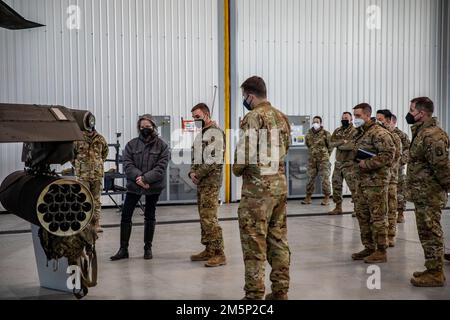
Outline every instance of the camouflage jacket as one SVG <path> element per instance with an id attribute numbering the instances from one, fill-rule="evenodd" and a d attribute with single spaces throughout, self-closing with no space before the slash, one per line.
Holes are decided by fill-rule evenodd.
<path id="1" fill-rule="evenodd" d="M 400 138 L 397 134 L 395 134 L 394 130 L 387 129 L 390 133 L 395 146 L 395 154 L 393 159 L 392 160 L 391 168 L 390 173 L 390 183 L 393 184 L 398 184 L 398 174 L 400 166 L 402 154 L 402 142 Z"/>
<path id="2" fill-rule="evenodd" d="M 263 102 L 257 106 L 245 116 L 241 123 L 240 139 L 236 149 L 233 168 L 233 173 L 237 176 L 243 176 L 242 196 L 254 197 L 257 196 L 278 196 L 287 194 L 287 188 L 284 163 L 290 144 L 291 129 L 288 119 L 282 112 L 275 108 L 268 102 Z M 267 144 L 261 143 L 261 139 L 267 134 Z M 267 152 L 261 150 L 267 146 Z M 273 155 L 272 151 L 279 154 Z"/>
<path id="3" fill-rule="evenodd" d="M 331 136 L 329 132 L 322 128 L 318 131 L 311 129 L 309 130 L 305 138 L 305 142 L 309 152 L 309 159 L 313 159 L 317 161 L 329 161 L 330 155 L 332 151 L 333 147 L 331 145 Z"/>
<path id="4" fill-rule="evenodd" d="M 331 148 L 336 148 L 336 161 L 348 165 L 353 165 L 355 157 L 354 150 L 352 141 L 355 134 L 356 134 L 357 130 L 351 123 L 348 128 L 340 127 L 336 129 L 333 133 L 331 137 L 331 142 L 330 144 Z M 344 144 L 344 140 L 347 140 L 347 143 Z"/>
<path id="5" fill-rule="evenodd" d="M 410 145 L 411 143 L 409 138 L 408 135 L 396 127 L 394 130 L 394 133 L 399 136 L 400 140 L 401 138 L 402 148 L 402 155 L 400 161 L 400 166 L 405 166 L 408 162 Z"/>
<path id="6" fill-rule="evenodd" d="M 439 127 L 435 118 L 425 122 L 416 124 L 412 126 L 413 139 L 411 144 L 407 169 L 407 175 L 408 197 L 410 201 L 414 201 L 419 198 L 428 198 L 430 194 L 439 193 L 444 190 L 448 190 L 450 186 L 449 140 L 447 133 Z"/>
<path id="7" fill-rule="evenodd" d="M 395 146 L 390 133 L 386 129 L 372 121 L 370 121 L 360 128 L 359 127 L 354 139 L 355 147 L 354 151 L 356 155 L 358 149 L 361 149 L 377 155 L 364 161 L 368 169 L 361 169 L 358 163 L 355 163 L 355 173 L 357 176 L 358 183 L 362 186 L 385 186 L 389 184 L 390 180 L 390 168 L 396 151 Z"/>
<path id="8" fill-rule="evenodd" d="M 108 145 L 103 136 L 96 132 L 95 132 L 93 137 L 90 137 L 87 132 L 83 132 L 84 140 L 74 142 L 74 152 L 75 156 L 72 162 L 75 169 L 75 175 L 79 178 L 85 180 L 101 180 L 104 175 L 104 163 L 109 153 Z"/>
<path id="9" fill-rule="evenodd" d="M 192 160 L 191 168 L 189 175 L 194 172 L 200 181 L 199 186 L 216 186 L 220 187 L 222 185 L 223 175 L 223 171 L 224 155 L 226 147 L 226 141 L 224 132 L 219 128 L 215 122 L 210 126 L 203 129 L 201 133 L 197 135 L 191 150 Z M 204 155 L 212 157 L 210 159 L 204 159 Z M 219 151 L 220 155 L 216 155 L 216 151 Z M 195 152 L 199 152 L 197 157 Z"/>

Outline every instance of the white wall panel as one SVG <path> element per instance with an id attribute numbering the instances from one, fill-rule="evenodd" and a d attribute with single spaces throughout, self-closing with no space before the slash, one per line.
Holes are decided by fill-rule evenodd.
<path id="1" fill-rule="evenodd" d="M 341 112 L 349 110 L 359 102 L 367 102 L 376 108 L 389 108 L 400 117 L 400 125 L 404 130 L 408 129 L 404 120 L 411 98 L 422 95 L 430 96 L 436 103 L 438 110 L 445 109 L 447 105 L 441 98 L 440 90 L 443 61 L 441 55 L 442 37 L 442 0 L 262 0 L 237 0 L 237 55 L 238 85 L 248 77 L 257 74 L 266 80 L 271 102 L 285 112 L 294 115 L 320 115 L 324 117 L 326 127 L 332 130 L 339 124 Z M 381 30 L 370 30 L 367 26 L 368 17 L 366 10 L 371 5 L 377 5 L 381 10 Z M 236 102 L 238 117 L 242 116 L 241 95 L 238 93 Z"/>
<path id="2" fill-rule="evenodd" d="M 242 101 L 239 86 L 248 76 L 259 75 L 265 79 L 268 89 L 269 100 L 288 115 L 319 115 L 323 117 L 325 128 L 332 131 L 339 125 L 342 112 L 351 110 L 358 102 L 369 102 L 375 109 L 388 108 L 398 115 L 400 128 L 409 133 L 409 129 L 404 118 L 407 112 L 411 98 L 419 96 L 428 96 L 435 101 L 438 115 L 443 116 L 450 105 L 442 88 L 448 88 L 443 78 L 446 58 L 442 55 L 444 38 L 450 35 L 444 31 L 443 17 L 449 13 L 447 0 L 236 0 L 237 27 L 236 42 L 236 64 L 237 76 L 235 89 L 235 127 L 243 114 Z M 370 30 L 367 25 L 369 17 L 367 10 L 373 4 L 380 8 L 381 29 Z M 239 192 L 235 189 L 234 198 L 239 197 Z"/>
<path id="3" fill-rule="evenodd" d="M 199 102 L 213 103 L 214 85 L 219 85 L 218 38 L 218 0 L 6 0 L 8 4 L 26 18 L 47 25 L 41 28 L 19 31 L 0 29 L 0 101 L 6 103 L 59 104 L 64 106 L 91 110 L 97 117 L 97 129 L 111 142 L 115 142 L 115 132 L 123 132 L 122 144 L 136 135 L 136 122 L 138 114 L 172 115 L 173 130 L 179 128 L 181 117 L 189 117 L 192 106 Z M 20 160 L 21 145 L 0 145 L 1 162 L 0 171 L 0 181 L 9 173 L 22 167 Z M 80 9 L 81 27 L 78 31 L 67 28 L 68 7 L 76 4 Z M 218 118 L 220 105 L 216 102 L 215 118 Z"/>

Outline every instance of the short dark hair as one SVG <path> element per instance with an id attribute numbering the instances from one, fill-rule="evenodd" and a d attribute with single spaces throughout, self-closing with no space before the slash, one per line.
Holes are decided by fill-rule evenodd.
<path id="1" fill-rule="evenodd" d="M 386 119 L 390 121 L 392 119 L 392 115 L 391 111 L 387 109 L 382 109 L 384 110 L 379 110 L 378 109 L 377 114 L 382 114 Z"/>
<path id="2" fill-rule="evenodd" d="M 433 101 L 430 98 L 426 97 L 419 97 L 411 100 L 411 103 L 414 103 L 416 108 L 417 109 L 421 111 L 425 111 L 431 114 L 433 114 L 434 110 L 434 105 Z"/>
<path id="3" fill-rule="evenodd" d="M 364 113 L 367 113 L 365 114 L 371 115 L 372 113 L 372 107 L 367 103 L 363 103 L 356 105 L 353 109 L 353 110 L 362 109 Z"/>
<path id="4" fill-rule="evenodd" d="M 394 114 L 392 114 L 392 120 L 396 122 L 397 122 L 397 116 Z"/>
<path id="5" fill-rule="evenodd" d="M 203 112 L 209 115 L 210 115 L 210 110 L 208 106 L 204 103 L 200 103 L 196 105 L 192 108 L 191 112 L 193 112 L 199 109 Z"/>
<path id="6" fill-rule="evenodd" d="M 347 114 L 351 117 L 353 117 L 352 113 L 347 111 L 342 113 L 344 114 L 343 115 Z"/>
<path id="7" fill-rule="evenodd" d="M 260 98 L 266 98 L 267 96 L 267 90 L 266 85 L 264 81 L 261 77 L 255 76 L 253 76 L 244 81 L 244 82 L 241 86 L 245 93 L 250 94 L 252 94 Z"/>
<path id="8" fill-rule="evenodd" d="M 313 119 L 314 122 L 314 119 L 319 119 L 319 120 L 322 125 L 323 122 L 321 117 L 319 116 L 314 116 Z"/>

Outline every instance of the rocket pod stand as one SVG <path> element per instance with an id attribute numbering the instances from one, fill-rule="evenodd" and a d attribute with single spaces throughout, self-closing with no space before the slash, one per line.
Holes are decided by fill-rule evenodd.
<path id="1" fill-rule="evenodd" d="M 49 289 L 54 290 L 70 293 L 72 294 L 73 290 L 68 288 L 67 282 L 71 274 L 67 273 L 68 269 L 68 263 L 67 258 L 62 258 L 57 261 L 53 260 L 47 262 L 47 258 L 43 249 L 41 245 L 39 235 L 38 236 L 39 227 L 35 225 L 31 224 L 32 236 L 34 249 L 36 260 L 39 279 L 41 287 Z"/>

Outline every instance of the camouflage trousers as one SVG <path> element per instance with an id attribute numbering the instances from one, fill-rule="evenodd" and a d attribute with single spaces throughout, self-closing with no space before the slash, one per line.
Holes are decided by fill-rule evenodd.
<path id="1" fill-rule="evenodd" d="M 388 237 L 391 238 L 395 238 L 397 229 L 397 215 L 398 217 L 397 208 L 398 203 L 397 196 L 397 184 L 391 183 L 388 188 Z"/>
<path id="2" fill-rule="evenodd" d="M 197 190 L 198 209 L 200 218 L 201 230 L 201 243 L 209 249 L 223 252 L 224 248 L 224 244 L 222 232 L 222 229 L 219 224 L 218 215 L 218 206 L 220 188 L 217 186 L 199 186 Z"/>
<path id="3" fill-rule="evenodd" d="M 286 206 L 287 199 L 286 195 L 274 197 L 267 195 L 261 195 L 260 197 L 252 196 L 254 197 L 243 196 L 240 202 L 238 213 L 240 233 L 243 254 L 245 267 L 245 284 L 244 288 L 247 298 L 254 299 L 263 299 L 265 291 L 265 264 L 267 259 L 272 269 L 270 275 L 272 293 L 277 294 L 287 294 L 289 287 L 290 275 L 289 277 L 290 257 L 290 252 L 287 237 Z"/>
<path id="4" fill-rule="evenodd" d="M 332 177 L 333 197 L 333 201 L 337 204 L 341 204 L 342 202 L 343 183 L 345 178 L 345 180 L 350 190 L 353 198 L 356 191 L 356 181 L 354 172 L 353 165 L 347 166 L 341 162 L 336 162 Z"/>
<path id="5" fill-rule="evenodd" d="M 308 177 L 308 183 L 306 189 L 307 195 L 313 195 L 315 187 L 315 182 L 318 175 L 321 179 L 322 185 L 322 190 L 323 194 L 328 196 L 331 195 L 330 177 L 331 165 L 328 160 L 323 160 L 309 159 L 308 167 L 307 171 Z"/>
<path id="6" fill-rule="evenodd" d="M 406 183 L 405 166 L 401 166 L 399 169 L 398 176 L 397 197 L 397 209 L 400 210 L 405 211 L 406 209 L 406 202 L 405 193 Z"/>
<path id="7" fill-rule="evenodd" d="M 387 219 L 388 209 L 388 186 L 362 186 L 358 185 L 357 188 L 355 206 L 356 215 L 359 223 L 362 243 L 366 248 L 371 250 L 387 248 L 387 241 L 388 223 Z"/>
<path id="8" fill-rule="evenodd" d="M 421 199 L 417 199 L 414 201 L 416 221 L 419 237 L 424 251 L 425 259 L 425 267 L 430 270 L 442 270 L 443 268 L 444 245 L 443 232 L 441 224 L 441 220 L 442 210 L 445 206 L 447 202 L 447 193 L 428 194 L 428 197 L 424 197 Z"/>
<path id="9" fill-rule="evenodd" d="M 100 180 L 87 180 L 79 179 L 79 182 L 86 186 L 92 194 L 94 202 L 94 209 L 92 223 L 93 224 L 95 225 L 99 220 L 100 222 L 101 214 L 101 201 L 102 181 Z"/>

